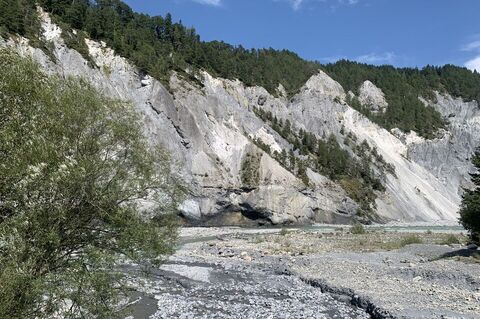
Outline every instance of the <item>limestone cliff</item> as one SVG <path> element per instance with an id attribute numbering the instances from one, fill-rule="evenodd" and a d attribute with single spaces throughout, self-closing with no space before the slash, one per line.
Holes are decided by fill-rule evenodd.
<path id="1" fill-rule="evenodd" d="M 158 81 L 143 73 L 103 44 L 86 40 L 94 66 L 77 52 L 67 47 L 61 37 L 61 31 L 45 14 L 41 14 L 45 39 L 52 42 L 53 59 L 40 50 L 29 46 L 28 40 L 21 38 L 2 40 L 0 45 L 13 47 L 22 54 L 33 56 L 47 72 L 68 76 L 81 76 L 92 83 L 107 95 L 131 101 L 144 119 L 145 132 L 152 144 L 159 143 L 168 149 L 180 168 L 179 173 L 190 187 L 190 197 L 179 207 L 183 216 L 192 223 L 215 224 L 247 224 L 251 223 L 296 224 L 318 222 L 345 223 L 357 218 L 357 205 L 338 183 L 307 168 L 308 185 L 271 155 L 257 146 L 259 141 L 278 154 L 292 151 L 294 147 L 254 112 L 255 107 L 267 111 L 284 121 L 288 119 L 295 129 L 313 133 L 319 138 L 332 134 L 342 143 L 349 132 L 375 148 L 395 170 L 385 175 L 386 192 L 377 194 L 376 207 L 377 221 L 452 221 L 456 219 L 463 186 L 468 186 L 468 173 L 472 168 L 468 161 L 475 147 L 480 146 L 480 110 L 477 102 L 467 102 L 438 94 L 435 101 L 423 101 L 433 106 L 449 120 L 448 130 L 443 133 L 443 137 L 433 140 L 425 140 L 416 136 L 414 132 L 407 135 L 396 130 L 386 131 L 347 105 L 347 95 L 341 85 L 321 71 L 307 82 L 297 95 L 288 100 L 280 86 L 276 97 L 260 87 L 246 87 L 242 82 L 215 78 L 205 72 L 196 75 L 201 84 L 187 80 L 176 74 L 171 77 L 168 89 Z M 380 113 L 388 106 L 382 92 L 369 81 L 360 88 L 359 101 Z M 350 147 L 343 145 L 346 149 L 354 155 Z M 247 184 L 245 174 L 251 174 Z"/>

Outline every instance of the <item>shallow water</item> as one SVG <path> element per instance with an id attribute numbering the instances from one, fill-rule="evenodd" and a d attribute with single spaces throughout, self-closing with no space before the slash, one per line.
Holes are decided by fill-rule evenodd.
<path id="1" fill-rule="evenodd" d="M 436 233 L 453 233 L 455 234 L 466 233 L 466 230 L 460 225 L 455 224 L 445 225 L 422 223 L 416 224 L 381 224 L 369 225 L 363 226 L 368 230 L 408 233 L 408 232 L 419 233 L 425 233 L 429 231 Z M 288 230 L 300 230 L 324 233 L 334 232 L 343 229 L 347 229 L 351 227 L 351 225 L 340 225 L 320 224 L 315 225 L 300 226 L 274 227 L 243 228 L 241 228 L 242 231 L 247 230 L 270 230 L 275 229 L 279 231 L 284 228 Z"/>
<path id="2" fill-rule="evenodd" d="M 440 233 L 457 234 L 466 233 L 466 230 L 462 226 L 458 225 L 440 225 L 418 224 L 410 224 L 392 225 L 386 224 L 388 225 L 371 225 L 363 226 L 368 230 L 383 231 L 388 232 L 411 233 L 424 233 L 429 232 L 436 233 Z M 351 226 L 346 226 L 338 225 L 340 226 L 330 225 L 311 225 L 313 226 L 308 226 L 296 228 L 294 229 L 301 229 L 309 231 L 322 232 L 320 233 L 329 232 L 334 232 L 341 228 L 345 229 Z"/>

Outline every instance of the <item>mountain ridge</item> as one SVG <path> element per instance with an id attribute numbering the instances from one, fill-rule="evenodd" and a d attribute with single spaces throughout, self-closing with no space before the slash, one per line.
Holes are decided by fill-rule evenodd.
<path id="1" fill-rule="evenodd" d="M 164 16 L 151 16 L 134 12 L 129 6 L 120 0 L 35 1 L 4 0 L 9 10 L 0 11 L 0 33 L 18 33 L 31 39 L 33 44 L 41 48 L 49 55 L 50 42 L 41 40 L 39 21 L 35 17 L 35 7 L 37 3 L 50 13 L 55 22 L 61 26 L 66 45 L 82 54 L 92 64 L 84 39 L 89 38 L 98 41 L 103 41 L 120 55 L 126 57 L 141 70 L 160 80 L 167 88 L 171 72 L 181 73 L 187 78 L 195 82 L 194 74 L 204 70 L 216 77 L 240 80 L 248 86 L 262 86 L 275 96 L 280 83 L 290 98 L 321 68 L 348 91 L 358 94 L 358 89 L 364 81 L 369 80 L 382 90 L 390 107 L 383 112 L 373 112 L 354 99 L 349 104 L 385 129 L 399 128 L 407 133 L 412 129 L 425 138 L 435 138 L 438 130 L 445 127 L 446 123 L 435 109 L 420 103 L 418 96 L 433 98 L 435 91 L 470 100 L 480 100 L 480 75 L 465 68 L 448 65 L 441 67 L 427 66 L 422 69 L 412 68 L 396 68 L 387 65 L 375 66 L 342 60 L 332 64 L 323 65 L 317 62 L 304 60 L 290 50 L 248 49 L 218 41 L 204 42 L 193 28 L 187 28 L 180 22 L 175 22 L 170 14 Z"/>

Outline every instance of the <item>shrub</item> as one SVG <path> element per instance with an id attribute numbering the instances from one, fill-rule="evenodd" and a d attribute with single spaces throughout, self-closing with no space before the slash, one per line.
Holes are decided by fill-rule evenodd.
<path id="1" fill-rule="evenodd" d="M 122 276 L 118 271 L 117 262 L 120 256 L 143 262 L 157 262 L 173 251 L 176 235 L 176 222 L 172 216 L 183 192 L 181 186 L 171 173 L 168 154 L 160 148 L 153 148 L 148 145 L 143 135 L 138 117 L 130 104 L 105 98 L 84 81 L 46 76 L 32 60 L 20 58 L 17 54 L 0 49 L 0 201 L 0 318 L 56 318 L 61 310 L 62 318 L 112 318 L 123 286 Z M 147 215 L 143 208 L 146 199 L 151 204 Z"/>
<path id="2" fill-rule="evenodd" d="M 351 227 L 350 232 L 353 234 L 365 234 L 366 232 L 365 228 L 362 224 L 358 223 L 357 223 Z"/>
<path id="3" fill-rule="evenodd" d="M 469 231 L 471 240 L 476 244 L 480 244 L 480 172 L 480 150 L 478 150 L 472 160 L 473 163 L 478 172 L 472 174 L 472 180 L 475 185 L 474 189 L 468 190 L 467 189 L 463 197 L 460 213 L 460 221 L 465 228 Z"/>
<path id="4" fill-rule="evenodd" d="M 260 163 L 262 155 L 261 153 L 253 152 L 252 153 L 248 152 L 245 156 L 241 164 L 241 180 L 244 186 L 251 187 L 258 187 L 260 183 Z"/>

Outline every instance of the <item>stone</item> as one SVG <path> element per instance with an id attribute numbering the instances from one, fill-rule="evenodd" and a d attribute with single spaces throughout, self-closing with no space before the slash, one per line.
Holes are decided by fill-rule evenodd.
<path id="1" fill-rule="evenodd" d="M 259 96 L 257 104 L 261 106 L 262 106 L 266 103 L 267 99 L 267 96 L 263 95 L 262 95 L 260 96 Z"/>
<path id="2" fill-rule="evenodd" d="M 422 280 L 422 277 L 421 276 L 417 276 L 413 278 L 413 280 L 414 282 L 418 282 Z"/>
<path id="3" fill-rule="evenodd" d="M 475 244 L 471 244 L 467 246 L 467 249 L 472 250 L 477 250 L 479 247 Z"/>

